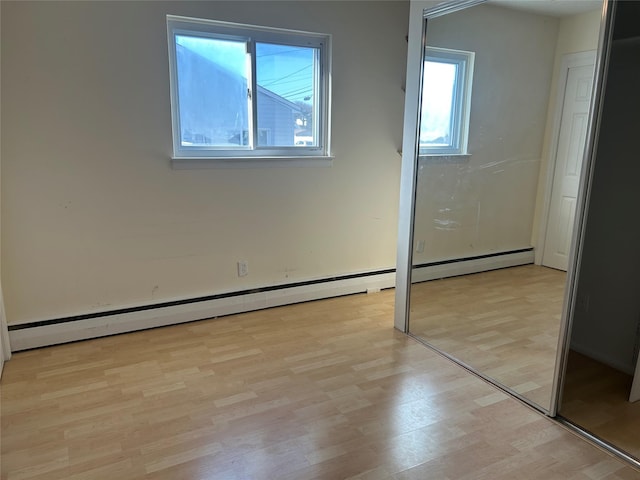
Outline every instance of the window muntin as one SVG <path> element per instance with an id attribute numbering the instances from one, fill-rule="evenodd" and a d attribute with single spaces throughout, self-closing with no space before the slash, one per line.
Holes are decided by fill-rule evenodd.
<path id="1" fill-rule="evenodd" d="M 467 153 L 468 128 L 473 70 L 474 53 L 432 47 L 428 47 L 425 54 L 423 74 L 421 116 L 420 121 L 419 144 L 420 155 L 458 155 Z"/>
<path id="2" fill-rule="evenodd" d="M 330 39 L 328 35 L 168 16 L 168 23 L 174 158 L 293 157 L 329 157 L 329 117 Z"/>

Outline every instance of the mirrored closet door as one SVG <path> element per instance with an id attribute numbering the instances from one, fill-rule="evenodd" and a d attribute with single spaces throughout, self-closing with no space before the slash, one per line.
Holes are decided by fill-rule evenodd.
<path id="1" fill-rule="evenodd" d="M 414 124 L 415 151 L 403 154 L 403 178 L 399 240 L 396 326 L 432 347 L 547 413 L 554 413 L 554 382 L 562 324 L 568 305 L 566 286 L 571 275 L 575 216 L 580 216 L 582 167 L 591 112 L 592 92 L 602 19 L 602 1 L 577 2 L 557 0 L 553 2 L 467 1 L 425 11 L 417 117 Z M 546 3 L 553 3 L 553 8 L 539 8 Z"/>

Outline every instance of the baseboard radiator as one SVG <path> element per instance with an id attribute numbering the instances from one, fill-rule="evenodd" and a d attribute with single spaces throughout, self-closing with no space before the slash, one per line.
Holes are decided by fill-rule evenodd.
<path id="1" fill-rule="evenodd" d="M 9 337 L 12 352 L 52 345 L 201 320 L 291 304 L 358 293 L 375 292 L 395 286 L 395 268 L 361 273 L 226 293 L 190 299 L 82 315 L 9 325 Z M 414 282 L 480 272 L 489 270 L 533 263 L 533 248 L 421 265 L 414 270 Z"/>

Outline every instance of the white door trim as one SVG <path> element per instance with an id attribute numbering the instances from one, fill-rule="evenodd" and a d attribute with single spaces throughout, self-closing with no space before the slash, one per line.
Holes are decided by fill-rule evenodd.
<path id="1" fill-rule="evenodd" d="M 0 339 L 2 346 L 2 360 L 9 360 L 11 357 L 11 352 L 12 354 L 9 338 L 8 326 L 3 312 L 2 318 L 0 322 Z"/>
<path id="2" fill-rule="evenodd" d="M 558 78 L 557 90 L 554 111 L 552 133 L 549 152 L 545 184 L 542 215 L 541 218 L 537 245 L 535 249 L 535 263 L 541 266 L 548 227 L 551 200 L 555 171 L 562 118 L 568 75 L 571 68 L 590 65 L 594 65 L 595 69 L 596 53 L 595 49 L 590 51 L 564 54 L 562 57 Z M 585 144 L 583 148 L 586 148 L 586 141 Z"/>
<path id="3" fill-rule="evenodd" d="M 629 401 L 632 402 L 640 401 L 640 357 L 639 355 L 637 362 L 635 373 L 633 380 Z"/>
<path id="4" fill-rule="evenodd" d="M 11 349 L 10 345 L 8 328 L 6 320 L 3 298 L 1 285 L 0 288 L 0 377 L 1 377 L 5 361 L 11 359 Z"/>

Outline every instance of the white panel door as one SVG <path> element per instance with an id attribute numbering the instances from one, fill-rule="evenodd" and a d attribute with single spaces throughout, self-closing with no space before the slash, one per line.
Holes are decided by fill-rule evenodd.
<path id="1" fill-rule="evenodd" d="M 568 264 L 568 257 L 571 244 L 579 183 L 583 160 L 593 79 L 594 65 L 569 66 L 568 70 L 560 124 L 552 190 L 550 202 L 548 220 L 542 260 L 543 265 L 566 271 Z"/>

